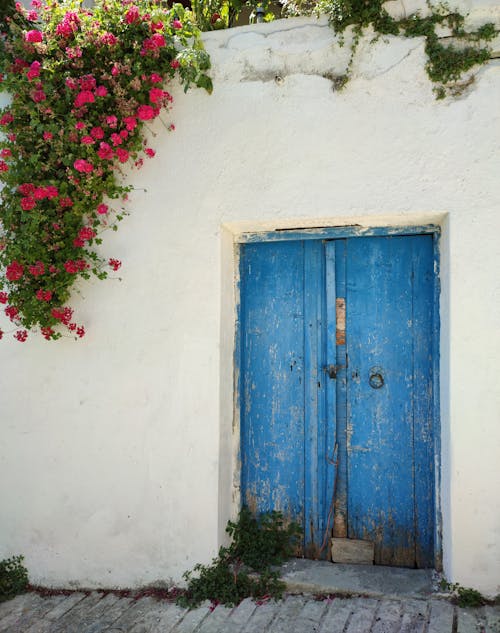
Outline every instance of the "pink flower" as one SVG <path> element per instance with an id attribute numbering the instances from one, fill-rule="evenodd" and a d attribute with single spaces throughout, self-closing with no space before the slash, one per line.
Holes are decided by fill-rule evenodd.
<path id="1" fill-rule="evenodd" d="M 19 313 L 19 311 L 16 307 L 12 306 L 7 306 L 4 311 L 11 321 L 14 321 Z"/>
<path id="2" fill-rule="evenodd" d="M 80 78 L 79 83 L 82 90 L 92 90 L 96 88 L 96 80 L 94 76 L 90 74 L 91 75 L 84 75 L 84 76 Z"/>
<path id="3" fill-rule="evenodd" d="M 109 209 L 107 205 L 103 203 L 97 207 L 97 213 L 102 215 L 107 214 Z"/>
<path id="4" fill-rule="evenodd" d="M 171 131 L 175 131 L 175 129 L 176 129 L 174 124 L 173 123 L 169 125 L 168 130 Z"/>
<path id="5" fill-rule="evenodd" d="M 0 304 L 6 304 L 8 300 L 8 294 L 4 292 L 0 292 Z"/>
<path id="6" fill-rule="evenodd" d="M 121 267 L 122 263 L 121 261 L 113 258 L 110 258 L 108 262 L 109 266 L 115 271 L 116 271 Z"/>
<path id="7" fill-rule="evenodd" d="M 99 126 L 95 127 L 93 127 L 90 132 L 91 136 L 95 139 L 98 140 L 104 138 L 104 130 Z"/>
<path id="8" fill-rule="evenodd" d="M 42 4 L 41 0 L 32 0 L 31 3 L 30 3 L 33 8 L 39 8 L 43 5 Z"/>
<path id="9" fill-rule="evenodd" d="M 80 172 L 86 173 L 90 173 L 92 172 L 94 168 L 92 164 L 86 160 L 84 159 L 76 159 L 73 165 L 76 170 Z"/>
<path id="10" fill-rule="evenodd" d="M 117 126 L 118 120 L 116 116 L 112 115 L 108 116 L 107 115 L 106 122 L 111 128 L 116 128 Z"/>
<path id="11" fill-rule="evenodd" d="M 53 293 L 49 290 L 45 291 L 41 289 L 39 289 L 36 293 L 36 298 L 39 300 L 49 302 L 52 298 Z"/>
<path id="12" fill-rule="evenodd" d="M 73 90 L 78 88 L 78 83 L 72 78 L 71 77 L 67 77 L 65 80 L 65 83 L 67 87 Z"/>
<path id="13" fill-rule="evenodd" d="M 53 138 L 53 134 L 50 132 L 49 131 L 45 131 L 43 134 L 43 139 L 46 141 L 48 141 L 52 139 Z"/>
<path id="14" fill-rule="evenodd" d="M 85 335 L 85 331 L 84 326 L 79 326 L 78 328 L 77 326 L 76 332 L 79 338 L 81 338 Z"/>
<path id="15" fill-rule="evenodd" d="M 118 66 L 115 64 L 114 64 L 111 71 L 112 76 L 116 76 L 120 74 L 120 70 Z"/>
<path id="16" fill-rule="evenodd" d="M 76 47 L 67 47 L 65 50 L 66 54 L 69 59 L 76 59 L 82 57 L 82 49 L 78 46 L 74 46 Z"/>
<path id="17" fill-rule="evenodd" d="M 18 330 L 13 336 L 20 342 L 24 342 L 27 340 L 28 334 L 26 330 Z"/>
<path id="18" fill-rule="evenodd" d="M 138 107 L 137 111 L 137 115 L 139 119 L 144 120 L 149 120 L 154 118 L 155 116 L 155 111 L 151 106 L 147 105 L 142 105 Z"/>
<path id="19" fill-rule="evenodd" d="M 160 33 L 156 33 L 152 35 L 151 40 L 156 44 L 154 45 L 158 48 L 163 47 L 166 45 L 166 41 L 164 36 Z"/>
<path id="20" fill-rule="evenodd" d="M 113 46 L 117 44 L 118 40 L 114 34 L 107 32 L 103 34 L 102 34 L 100 38 L 99 39 L 101 43 L 109 46 Z"/>
<path id="21" fill-rule="evenodd" d="M 122 138 L 125 139 L 127 138 L 129 134 L 127 130 L 125 129 L 124 129 L 119 132 L 119 133 Z"/>
<path id="22" fill-rule="evenodd" d="M 150 76 L 150 81 L 153 83 L 160 83 L 163 81 L 161 76 L 157 73 L 152 73 Z"/>
<path id="23" fill-rule="evenodd" d="M 32 98 L 35 103 L 39 103 L 46 100 L 46 96 L 43 90 L 36 90 L 31 94 Z"/>
<path id="24" fill-rule="evenodd" d="M 140 16 L 138 7 L 134 5 L 132 5 L 126 13 L 125 16 L 125 20 L 127 24 L 131 24 L 139 20 Z"/>
<path id="25" fill-rule="evenodd" d="M 27 73 L 27 77 L 30 81 L 35 78 L 39 77 L 40 73 L 41 64 L 37 61 L 33 61 Z"/>
<path id="26" fill-rule="evenodd" d="M 43 38 L 43 33 L 37 30 L 30 30 L 25 34 L 25 38 L 27 42 L 36 43 L 42 42 Z"/>
<path id="27" fill-rule="evenodd" d="M 108 143 L 102 142 L 101 141 L 99 148 L 97 152 L 98 156 L 103 160 L 112 160 L 114 155 L 113 149 L 111 147 Z"/>
<path id="28" fill-rule="evenodd" d="M 76 97 L 74 101 L 75 107 L 80 107 L 87 103 L 93 103 L 95 100 L 94 94 L 88 90 L 82 90 Z"/>
<path id="29" fill-rule="evenodd" d="M 180 64 L 180 62 L 176 59 L 175 59 L 171 61 L 170 66 L 174 69 L 175 69 L 179 68 Z"/>
<path id="30" fill-rule="evenodd" d="M 76 274 L 78 271 L 78 266 L 76 261 L 73 260 L 69 260 L 64 263 L 64 267 L 66 271 L 67 272 L 71 274 Z"/>
<path id="31" fill-rule="evenodd" d="M 54 308 L 51 311 L 51 315 L 65 325 L 68 325 L 70 322 L 73 314 L 73 310 L 69 307 L 65 307 L 60 309 Z"/>
<path id="32" fill-rule="evenodd" d="M 158 48 L 154 40 L 150 38 L 146 38 L 143 42 L 142 50 L 141 51 L 141 55 L 146 55 L 147 51 L 150 50 L 155 50 Z"/>
<path id="33" fill-rule="evenodd" d="M 59 204 L 61 208 L 65 208 L 72 207 L 73 205 L 73 201 L 68 197 L 61 197 L 59 201 Z"/>
<path id="34" fill-rule="evenodd" d="M 47 197 L 46 194 L 45 188 L 41 187 L 36 187 L 33 195 L 36 200 L 42 200 L 46 198 Z"/>
<path id="35" fill-rule="evenodd" d="M 58 197 L 59 193 L 57 187 L 56 187 L 52 185 L 49 185 L 45 187 L 46 196 L 48 200 L 53 198 Z"/>
<path id="36" fill-rule="evenodd" d="M 164 27 L 163 22 L 159 21 L 157 22 L 151 22 L 151 29 L 154 31 L 161 31 Z"/>
<path id="37" fill-rule="evenodd" d="M 6 172 L 10 169 L 9 168 L 6 162 L 2 160 L 0 160 L 0 172 Z"/>
<path id="38" fill-rule="evenodd" d="M 37 12 L 33 10 L 29 10 L 27 14 L 27 19 L 30 21 L 37 21 L 39 16 Z"/>
<path id="39" fill-rule="evenodd" d="M 5 158 L 11 157 L 12 155 L 12 153 L 10 149 L 9 148 L 5 148 L 0 151 L 0 157 Z"/>
<path id="40" fill-rule="evenodd" d="M 173 28 L 178 29 L 182 29 L 182 23 L 177 19 L 175 20 L 173 20 L 172 25 Z"/>
<path id="41" fill-rule="evenodd" d="M 85 127 L 85 123 L 82 121 L 78 121 L 75 125 L 75 129 L 80 130 L 84 129 Z"/>
<path id="42" fill-rule="evenodd" d="M 96 236 L 96 232 L 90 227 L 84 227 L 82 228 L 81 228 L 78 234 L 78 238 L 81 240 L 85 241 L 89 241 L 90 240 Z"/>
<path id="43" fill-rule="evenodd" d="M 165 94 L 163 90 L 159 88 L 154 87 L 150 89 L 149 94 L 149 98 L 152 103 L 157 103 L 163 99 Z"/>
<path id="44" fill-rule="evenodd" d="M 105 86 L 98 86 L 95 91 L 95 94 L 100 97 L 103 97 L 107 95 L 108 94 L 108 90 L 107 89 Z"/>
<path id="45" fill-rule="evenodd" d="M 27 196 L 31 194 L 35 191 L 35 186 L 31 183 L 24 183 L 20 185 L 19 184 L 18 190 L 23 196 Z"/>
<path id="46" fill-rule="evenodd" d="M 86 135 L 82 137 L 81 142 L 83 144 L 89 145 L 94 143 L 95 141 L 91 136 L 87 135 Z"/>
<path id="47" fill-rule="evenodd" d="M 56 34 L 64 37 L 68 37 L 78 30 L 80 23 L 80 19 L 77 13 L 75 12 L 68 11 L 65 15 L 61 23 L 58 24 L 56 28 Z"/>
<path id="48" fill-rule="evenodd" d="M 42 327 L 40 330 L 42 334 L 46 340 L 50 340 L 54 334 L 55 333 L 53 329 L 52 328 L 47 326 L 48 327 Z"/>
<path id="49" fill-rule="evenodd" d="M 72 27 L 69 23 L 63 21 L 63 22 L 59 23 L 56 28 L 56 34 L 63 37 L 68 37 L 72 35 L 73 31 Z"/>
<path id="50" fill-rule="evenodd" d="M 30 274 L 36 277 L 39 276 L 43 275 L 45 272 L 45 268 L 43 262 L 37 260 L 36 264 L 32 265 L 28 267 Z"/>
<path id="51" fill-rule="evenodd" d="M 111 140 L 114 146 L 121 145 L 123 142 L 123 138 L 119 135 L 121 134 L 113 133 L 111 136 Z"/>
<path id="52" fill-rule="evenodd" d="M 129 154 L 128 151 L 118 147 L 117 149 L 116 147 L 116 154 L 120 162 L 123 163 L 127 162 L 129 158 Z"/>
<path id="53" fill-rule="evenodd" d="M 128 131 L 133 131 L 137 126 L 137 122 L 136 118 L 132 117 L 125 117 L 123 120 Z"/>
<path id="54" fill-rule="evenodd" d="M 156 153 L 152 148 L 147 148 L 144 150 L 146 154 L 150 157 L 154 157 Z"/>
<path id="55" fill-rule="evenodd" d="M 22 277 L 24 270 L 23 266 L 18 262 L 14 259 L 6 268 L 5 275 L 8 281 L 17 281 Z"/>
<path id="56" fill-rule="evenodd" d="M 8 112 L 4 114 L 3 115 L 0 119 L 0 125 L 5 126 L 3 125 L 7 125 L 12 122 L 13 122 L 14 118 L 12 114 L 9 112 Z"/>
<path id="57" fill-rule="evenodd" d="M 35 198 L 31 197 L 23 197 L 21 200 L 21 206 L 23 210 L 27 211 L 31 210 L 36 206 L 36 202 Z"/>

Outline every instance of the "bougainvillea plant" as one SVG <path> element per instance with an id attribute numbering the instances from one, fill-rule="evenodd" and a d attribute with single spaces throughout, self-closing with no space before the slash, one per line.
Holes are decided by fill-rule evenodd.
<path id="1" fill-rule="evenodd" d="M 174 129 L 164 117 L 172 102 L 169 86 L 177 75 L 186 89 L 192 84 L 211 91 L 211 82 L 206 73 L 211 63 L 199 40 L 199 33 L 183 6 L 152 0 L 96 0 L 93 10 L 83 8 L 78 0 L 44 2 L 33 0 L 29 11 L 17 3 L 15 11 L 0 28 L 0 90 L 7 92 L 9 104 L 0 111 L 0 226 L 0 306 L 12 323 L 12 335 L 22 343 L 32 329 L 51 341 L 65 335 L 83 337 L 85 329 L 73 319 L 73 310 L 67 304 L 76 280 L 94 275 L 101 280 L 121 266 L 116 258 L 104 259 L 97 251 L 104 230 L 115 229 L 123 217 L 125 200 L 130 189 L 123 181 L 124 169 L 141 167 L 144 158 L 156 153 L 145 143 L 146 124 L 160 116 L 166 129 Z"/>

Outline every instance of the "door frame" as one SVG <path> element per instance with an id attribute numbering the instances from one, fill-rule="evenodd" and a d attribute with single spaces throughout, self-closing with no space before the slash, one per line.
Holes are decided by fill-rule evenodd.
<path id="1" fill-rule="evenodd" d="M 425 225 L 393 226 L 381 226 L 367 227 L 355 225 L 309 228 L 276 229 L 269 231 L 244 232 L 234 236 L 235 254 L 235 270 L 239 271 L 240 250 L 243 244 L 265 242 L 321 240 L 362 237 L 390 236 L 433 235 L 434 284 L 434 318 L 432 328 L 433 403 L 434 469 L 435 474 L 434 501 L 435 505 L 434 516 L 434 569 L 442 571 L 442 531 L 441 492 L 441 435 L 440 412 L 440 380 L 439 376 L 440 358 L 440 246 L 441 227 L 434 224 Z M 242 333 L 240 325 L 240 294 L 239 273 L 237 272 L 237 282 L 235 290 L 236 310 L 236 319 L 233 367 L 234 396 L 233 401 L 233 429 L 237 429 L 236 466 L 232 481 L 239 492 L 241 458 L 241 444 L 239 435 L 241 379 L 240 365 Z M 241 498 L 237 505 L 241 508 Z"/>

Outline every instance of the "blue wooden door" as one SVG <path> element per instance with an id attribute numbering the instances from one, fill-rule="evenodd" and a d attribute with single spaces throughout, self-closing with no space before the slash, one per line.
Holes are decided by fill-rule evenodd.
<path id="1" fill-rule="evenodd" d="M 376 563 L 426 568 L 434 564 L 434 491 L 432 343 L 434 282 L 433 241 L 430 235 L 387 237 L 358 237 L 326 241 L 299 241 L 244 244 L 241 251 L 240 364 L 241 480 L 243 502 L 260 511 L 278 509 L 304 526 L 304 554 L 313 557 L 325 556 L 330 536 L 367 539 L 375 542 Z"/>

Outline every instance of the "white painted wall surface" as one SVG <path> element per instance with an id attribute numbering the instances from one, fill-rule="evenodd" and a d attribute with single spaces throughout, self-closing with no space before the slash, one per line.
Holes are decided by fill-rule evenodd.
<path id="1" fill-rule="evenodd" d="M 48 585 L 133 586 L 160 580 L 179 582 L 183 571 L 215 554 L 233 503 L 234 458 L 232 360 L 234 328 L 234 241 L 241 230 L 359 223 L 366 226 L 435 223 L 442 225 L 441 371 L 443 554 L 447 578 L 490 594 L 500 593 L 500 520 L 499 513 L 500 397 L 498 363 L 500 356 L 500 176 L 500 65 L 498 60 L 479 71 L 473 90 L 456 101 L 435 101 L 424 68 L 423 41 L 388 38 L 375 44 L 363 41 L 350 84 L 340 93 L 323 74 L 343 71 L 348 49 L 339 47 L 325 22 L 302 18 L 205 35 L 205 43 L 213 59 L 214 94 L 193 91 L 186 95 L 175 88 L 175 109 L 162 118 L 178 127 L 171 135 L 158 122 L 152 142 L 158 156 L 130 176 L 137 188 L 128 207 L 131 213 L 117 233 L 106 235 L 103 252 L 124 261 L 120 281 L 88 282 L 73 302 L 79 322 L 85 323 L 89 334 L 79 343 L 69 339 L 51 343 L 32 337 L 23 345 L 7 335 L 1 343 L 0 406 L 0 557 L 23 552 L 34 582 Z M 478 1 L 478 10 L 499 18 L 499 8 Z"/>

